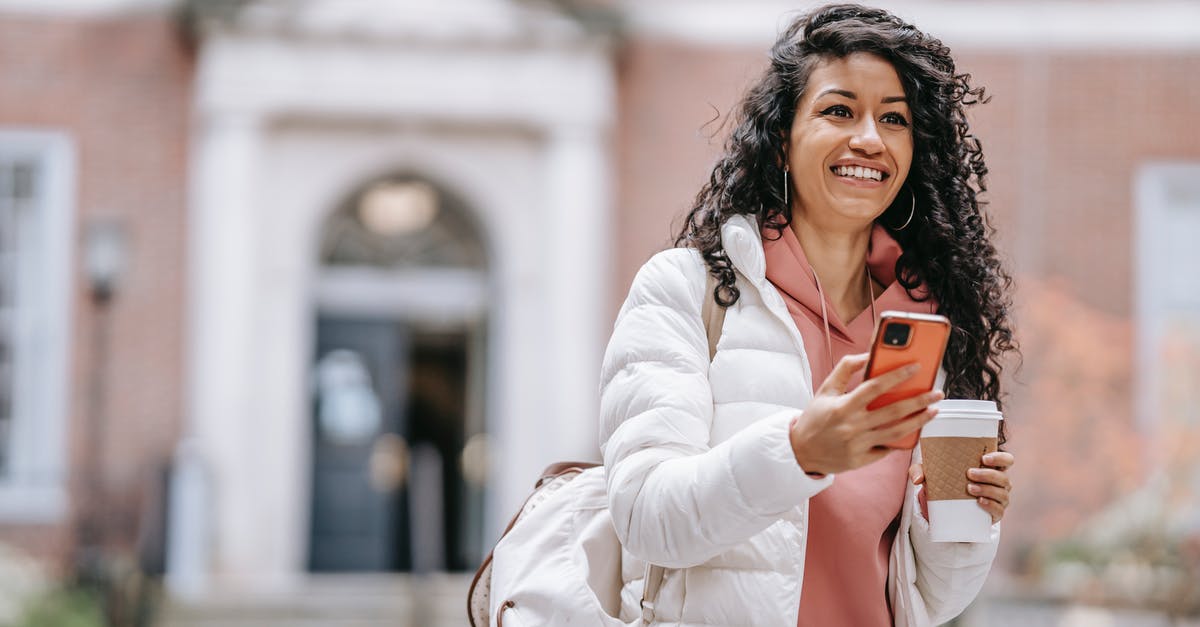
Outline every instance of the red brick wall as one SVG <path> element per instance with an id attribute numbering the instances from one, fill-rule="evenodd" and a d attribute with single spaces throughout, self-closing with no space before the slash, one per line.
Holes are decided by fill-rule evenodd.
<path id="1" fill-rule="evenodd" d="M 979 108 L 974 117 L 992 171 L 989 195 L 1017 269 L 1037 277 L 1060 277 L 1075 298 L 1106 313 L 1127 317 L 1132 314 L 1133 248 L 1133 186 L 1138 165 L 1151 160 L 1173 159 L 1198 160 L 1200 151 L 1194 130 L 1200 106 L 1200 54 L 1035 54 L 1003 56 L 961 55 L 959 63 L 995 94 L 992 102 Z"/>
<path id="2" fill-rule="evenodd" d="M 1076 297 L 1105 312 L 1126 316 L 1131 312 L 1132 183 L 1138 164 L 1150 159 L 1200 159 L 1193 129 L 1200 109 L 1200 81 L 1188 79 L 1200 75 L 1200 55 L 1048 53 L 958 54 L 959 70 L 969 72 L 994 96 L 990 103 L 971 110 L 975 134 L 982 139 L 990 170 L 988 199 L 1012 266 L 1021 273 L 1062 276 Z M 666 245 L 708 173 L 726 135 L 709 138 L 716 124 L 705 126 L 717 113 L 726 114 L 765 64 L 766 50 L 716 49 L 656 41 L 633 41 L 620 56 L 617 161 L 616 296 L 618 303 L 641 262 Z"/>
<path id="3" fill-rule="evenodd" d="M 618 116 L 615 169 L 617 176 L 614 252 L 615 261 L 613 318 L 639 266 L 655 253 L 671 245 L 673 238 L 702 183 L 706 181 L 726 135 L 720 126 L 744 89 L 757 78 L 766 57 L 764 51 L 731 51 L 649 41 L 631 41 L 618 56 Z"/>
<path id="4" fill-rule="evenodd" d="M 98 476 L 103 500 L 115 516 L 110 538 L 117 544 L 128 544 L 134 537 L 136 517 L 147 471 L 167 458 L 177 437 L 181 413 L 185 227 L 186 137 L 193 61 L 174 23 L 163 15 L 101 20 L 0 16 L 0 126 L 39 127 L 64 131 L 72 137 L 78 151 L 76 281 L 71 360 L 69 435 L 76 494 L 83 474 Z M 92 401 L 90 386 L 97 371 L 93 351 L 98 319 L 80 272 L 81 242 L 87 221 L 101 217 L 125 220 L 130 250 L 128 272 L 111 307 L 111 346 L 106 365 L 99 370 L 107 401 L 99 408 Z M 0 524 L 0 540 L 19 544 L 39 554 L 60 559 L 69 553 L 70 536 L 64 528 L 18 528 Z M 86 425 L 103 412 L 103 431 L 95 441 L 85 441 Z M 82 467 L 89 454 L 100 460 L 98 475 Z"/>

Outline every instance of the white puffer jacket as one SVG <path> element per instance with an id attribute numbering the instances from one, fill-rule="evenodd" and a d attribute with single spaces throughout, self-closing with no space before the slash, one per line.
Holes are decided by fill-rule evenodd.
<path id="1" fill-rule="evenodd" d="M 740 298 L 728 311 L 715 355 L 710 364 L 702 308 L 707 273 L 698 251 L 678 248 L 659 253 L 642 267 L 619 314 L 602 369 L 600 438 L 607 475 L 609 502 L 616 530 L 629 558 L 625 560 L 622 620 L 640 616 L 641 559 L 668 567 L 656 605 L 656 624 L 788 626 L 796 625 L 805 561 L 808 500 L 837 478 L 811 479 L 796 463 L 787 436 L 788 422 L 812 400 L 812 378 L 802 339 L 778 291 L 765 279 L 765 259 L 757 224 L 740 216 L 729 219 L 722 230 L 723 245 L 736 271 Z M 989 543 L 932 543 L 916 502 L 916 489 L 910 483 L 891 555 L 888 589 L 897 626 L 914 627 L 944 623 L 963 611 L 979 592 L 995 557 L 1000 525 L 996 524 Z"/>

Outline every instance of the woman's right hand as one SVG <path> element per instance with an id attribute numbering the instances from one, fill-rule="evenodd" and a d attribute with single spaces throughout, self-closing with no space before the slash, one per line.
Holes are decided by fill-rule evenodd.
<path id="1" fill-rule="evenodd" d="M 801 468 L 811 474 L 821 475 L 852 470 L 877 461 L 892 451 L 884 445 L 919 429 L 934 417 L 936 410 L 928 406 L 944 398 L 942 391 L 934 391 L 898 401 L 874 410 L 866 409 L 876 398 L 916 374 L 919 368 L 916 364 L 900 368 L 864 382 L 849 393 L 845 391 L 853 375 L 865 368 L 870 355 L 864 353 L 843 357 L 817 391 L 812 403 L 792 422 L 789 437 L 793 452 Z"/>

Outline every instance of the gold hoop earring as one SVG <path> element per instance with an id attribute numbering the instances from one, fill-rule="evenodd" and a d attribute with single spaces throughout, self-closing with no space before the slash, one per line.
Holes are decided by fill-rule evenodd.
<path id="1" fill-rule="evenodd" d="M 910 196 L 912 200 L 910 214 L 905 222 L 901 226 L 893 229 L 897 231 L 903 230 L 908 227 L 912 220 L 915 214 L 915 193 L 910 187 Z"/>
<path id="2" fill-rule="evenodd" d="M 785 165 L 783 172 L 783 191 L 784 209 L 790 209 L 789 200 L 789 188 L 788 177 L 789 171 L 788 166 Z"/>

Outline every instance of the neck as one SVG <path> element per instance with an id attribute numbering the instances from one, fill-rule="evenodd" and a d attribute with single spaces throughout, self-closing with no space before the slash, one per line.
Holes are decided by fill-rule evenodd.
<path id="1" fill-rule="evenodd" d="M 866 262 L 871 233 L 871 226 L 856 230 L 833 230 L 817 228 L 803 219 L 801 212 L 795 212 L 791 226 L 798 239 L 813 270 L 820 282 L 823 291 L 841 320 L 848 322 L 870 306 L 872 297 L 879 290 L 872 284 L 870 295 L 867 288 L 868 276 Z"/>

